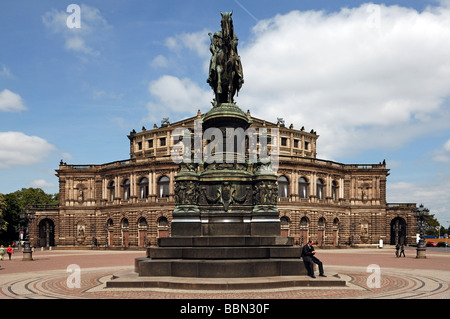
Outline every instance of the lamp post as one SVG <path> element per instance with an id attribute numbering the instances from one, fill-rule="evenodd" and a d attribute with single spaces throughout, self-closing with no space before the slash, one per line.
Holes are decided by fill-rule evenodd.
<path id="1" fill-rule="evenodd" d="M 417 225 L 419 233 L 419 241 L 417 245 L 417 251 L 416 258 L 426 258 L 426 246 L 425 242 L 424 235 L 425 228 L 427 223 L 426 224 L 425 216 L 429 216 L 429 210 L 422 205 L 424 204 L 420 204 L 419 208 L 415 209 L 414 214 L 416 218 L 417 222 Z"/>
<path id="2" fill-rule="evenodd" d="M 34 219 L 34 216 L 35 212 L 26 210 L 25 211 L 21 211 L 19 215 L 21 221 L 24 225 L 25 229 L 24 246 L 23 255 L 23 261 L 32 261 L 32 250 L 30 244 L 29 226 L 30 222 Z"/>

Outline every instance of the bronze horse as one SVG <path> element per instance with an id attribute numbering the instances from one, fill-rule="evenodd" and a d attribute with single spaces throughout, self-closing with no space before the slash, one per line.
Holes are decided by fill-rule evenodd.
<path id="1" fill-rule="evenodd" d="M 217 106 L 223 103 L 234 103 L 233 97 L 240 89 L 244 81 L 243 80 L 242 66 L 237 51 L 238 39 L 234 32 L 232 17 L 232 13 L 221 13 L 222 17 L 221 24 L 222 30 L 215 33 L 212 38 L 210 33 L 211 45 L 210 49 L 213 56 L 212 57 L 210 63 L 209 77 L 207 81 L 213 89 L 215 93 L 215 100 L 214 105 Z"/>

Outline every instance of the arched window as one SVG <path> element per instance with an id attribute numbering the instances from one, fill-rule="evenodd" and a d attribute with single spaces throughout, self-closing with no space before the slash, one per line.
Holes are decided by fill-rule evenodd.
<path id="1" fill-rule="evenodd" d="M 308 227 L 309 221 L 307 217 L 302 217 L 300 221 L 300 227 L 303 228 Z"/>
<path id="2" fill-rule="evenodd" d="M 128 229 L 129 227 L 129 222 L 127 218 L 123 218 L 121 222 L 122 229 Z"/>
<path id="3" fill-rule="evenodd" d="M 108 186 L 108 196 L 110 202 L 111 200 L 111 203 L 114 199 L 115 189 L 115 185 L 114 181 L 111 181 Z"/>
<path id="4" fill-rule="evenodd" d="M 147 198 L 149 193 L 149 183 L 148 179 L 144 177 L 144 178 L 141 179 L 139 183 L 140 193 L 140 198 L 143 199 Z"/>
<path id="5" fill-rule="evenodd" d="M 318 222 L 318 226 L 320 227 L 324 227 L 325 225 L 325 220 L 322 216 L 321 218 L 319 218 Z"/>
<path id="6" fill-rule="evenodd" d="M 336 181 L 333 181 L 332 184 L 332 200 L 337 200 L 338 198 L 338 186 Z"/>
<path id="7" fill-rule="evenodd" d="M 324 199 L 323 188 L 324 190 L 324 183 L 322 179 L 318 179 L 317 182 L 317 198 L 320 200 Z"/>
<path id="8" fill-rule="evenodd" d="M 159 218 L 158 222 L 158 226 L 163 227 L 167 227 L 168 225 L 168 221 L 166 217 L 162 217 L 160 218 Z"/>
<path id="9" fill-rule="evenodd" d="M 168 221 L 166 217 L 160 217 L 158 220 L 158 236 L 159 238 L 168 237 L 169 233 L 169 225 Z"/>
<path id="10" fill-rule="evenodd" d="M 337 218 L 334 218 L 333 222 L 333 226 L 338 227 L 340 222 L 339 219 L 340 218 L 335 217 Z"/>
<path id="11" fill-rule="evenodd" d="M 123 200 L 128 200 L 130 196 L 130 182 L 127 178 L 123 183 L 122 185 L 123 189 Z"/>
<path id="12" fill-rule="evenodd" d="M 299 180 L 299 197 L 302 199 L 304 199 L 308 198 L 308 187 L 309 185 L 307 179 L 303 177 L 302 176 Z"/>
<path id="13" fill-rule="evenodd" d="M 279 194 L 278 194 L 280 198 L 284 198 L 288 197 L 288 191 L 289 183 L 288 179 L 284 176 L 280 176 L 278 180 Z"/>
<path id="14" fill-rule="evenodd" d="M 148 226 L 148 225 L 147 221 L 145 217 L 141 217 L 140 219 L 139 217 L 138 224 L 139 228 L 147 228 Z"/>
<path id="15" fill-rule="evenodd" d="M 280 228 L 281 236 L 288 237 L 289 233 L 289 218 L 285 216 L 282 216 L 280 219 Z"/>
<path id="16" fill-rule="evenodd" d="M 168 197 L 169 195 L 169 187 L 170 181 L 168 177 L 167 176 L 163 176 L 159 179 L 158 184 L 158 190 L 159 188 L 158 196 L 161 197 Z"/>

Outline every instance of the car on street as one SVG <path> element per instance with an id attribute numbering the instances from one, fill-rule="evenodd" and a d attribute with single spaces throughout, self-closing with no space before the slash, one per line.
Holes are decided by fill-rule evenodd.
<path id="1" fill-rule="evenodd" d="M 450 247 L 450 244 L 445 242 L 438 242 L 437 245 L 437 247 Z"/>
<path id="2" fill-rule="evenodd" d="M 426 243 L 426 246 L 429 247 L 436 247 L 437 246 L 437 242 L 431 241 L 430 241 Z"/>

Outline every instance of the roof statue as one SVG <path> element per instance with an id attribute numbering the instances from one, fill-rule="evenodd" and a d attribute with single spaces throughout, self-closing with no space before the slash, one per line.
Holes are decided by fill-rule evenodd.
<path id="1" fill-rule="evenodd" d="M 237 51 L 238 39 L 234 31 L 232 17 L 232 12 L 221 13 L 222 17 L 220 31 L 215 32 L 213 36 L 209 33 L 211 41 L 210 49 L 212 56 L 210 61 L 209 74 L 207 81 L 214 91 L 215 97 L 212 105 L 219 106 L 223 103 L 234 103 L 234 96 L 240 89 L 244 81 L 241 62 Z"/>

